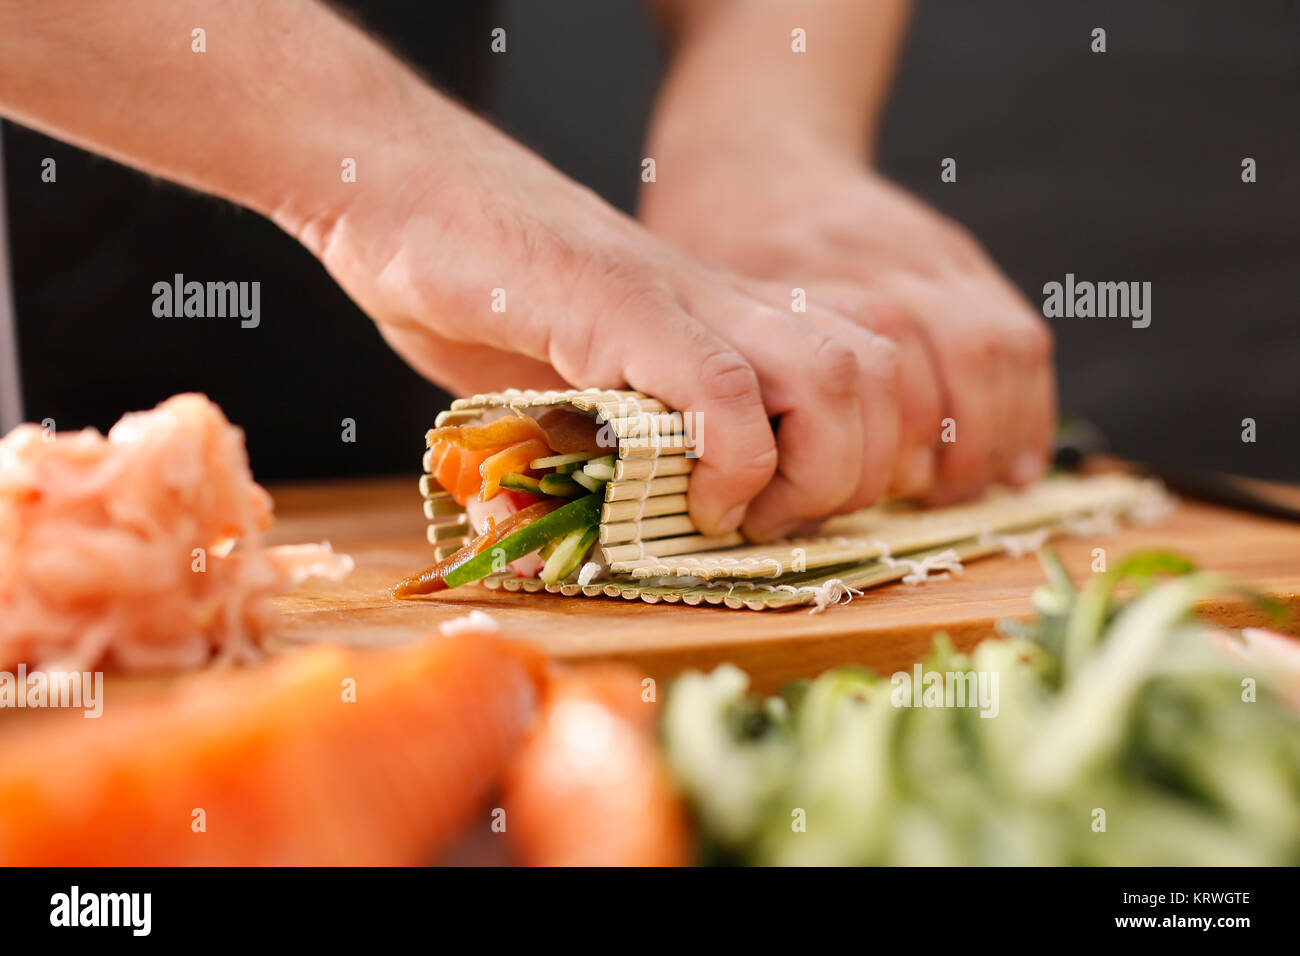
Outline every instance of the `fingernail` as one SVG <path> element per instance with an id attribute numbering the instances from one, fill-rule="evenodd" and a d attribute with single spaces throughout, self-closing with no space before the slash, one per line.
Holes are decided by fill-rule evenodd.
<path id="1" fill-rule="evenodd" d="M 898 468 L 895 493 L 904 496 L 916 496 L 928 490 L 934 482 L 935 455 L 932 449 L 922 446 L 913 449 L 905 454 Z"/>
<path id="2" fill-rule="evenodd" d="M 739 505 L 726 512 L 718 523 L 718 534 L 727 534 L 737 529 L 740 525 L 743 519 L 746 509 L 746 505 Z"/>
<path id="3" fill-rule="evenodd" d="M 939 486 L 922 499 L 929 507 L 944 507 L 961 502 L 973 500 L 981 496 L 987 488 L 987 482 L 979 481 L 960 485 Z"/>
<path id="4" fill-rule="evenodd" d="M 1024 452 L 1017 459 L 1007 474 L 1008 480 L 1013 484 L 1019 486 L 1031 483 L 1041 476 L 1045 470 L 1046 462 L 1043 456 L 1036 452 Z"/>
<path id="5" fill-rule="evenodd" d="M 785 522 L 784 523 L 769 527 L 761 527 L 747 526 L 744 531 L 746 538 L 753 542 L 764 543 L 774 542 L 786 539 L 800 526 L 801 522 Z"/>

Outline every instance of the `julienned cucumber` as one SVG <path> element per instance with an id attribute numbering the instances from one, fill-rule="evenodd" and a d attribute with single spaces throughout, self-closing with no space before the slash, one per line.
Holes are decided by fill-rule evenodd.
<path id="1" fill-rule="evenodd" d="M 540 479 L 539 488 L 544 493 L 550 495 L 575 498 L 583 496 L 593 489 L 585 489 L 570 477 L 553 473 L 544 476 Z"/>
<path id="2" fill-rule="evenodd" d="M 503 570 L 507 564 L 539 549 L 550 541 L 599 523 L 603 500 L 603 494 L 593 494 L 568 503 L 520 529 L 448 573 L 443 579 L 446 586 L 452 588 L 474 582 L 498 570 Z"/>
<path id="3" fill-rule="evenodd" d="M 569 477 L 584 488 L 591 492 L 597 492 L 603 489 L 605 482 L 593 478 L 584 471 L 574 471 Z"/>
<path id="4" fill-rule="evenodd" d="M 508 473 L 500 479 L 500 486 L 504 489 L 527 492 L 534 494 L 542 494 L 543 490 L 538 480 L 529 476 L 516 473 Z"/>
<path id="5" fill-rule="evenodd" d="M 615 460 L 613 455 L 607 455 L 587 462 L 583 468 L 584 473 L 594 479 L 601 481 L 613 481 Z"/>
<path id="6" fill-rule="evenodd" d="M 530 462 L 530 468 L 537 470 L 552 468 L 583 462 L 599 456 L 600 452 L 580 452 L 578 453 L 564 454 L 548 456 L 535 459 Z"/>
<path id="7" fill-rule="evenodd" d="M 554 548 L 547 560 L 540 574 L 541 580 L 547 584 L 554 584 L 566 578 L 578 568 L 583 558 L 595 542 L 598 534 L 598 525 L 593 525 L 585 529 L 579 529 L 569 533 Z"/>

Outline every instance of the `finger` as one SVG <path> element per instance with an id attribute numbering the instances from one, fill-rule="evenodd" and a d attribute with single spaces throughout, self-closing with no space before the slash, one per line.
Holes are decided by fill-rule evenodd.
<path id="1" fill-rule="evenodd" d="M 1033 314 L 1014 291 L 1009 290 L 1008 301 L 1013 320 L 1011 335 L 1014 391 L 1011 401 L 1018 413 L 1014 416 L 1012 445 L 1001 478 L 1019 487 L 1037 479 L 1046 469 L 1055 419 L 1056 396 L 1052 359 L 1052 338 L 1046 324 Z"/>
<path id="2" fill-rule="evenodd" d="M 778 472 L 750 506 L 742 530 L 754 541 L 784 536 L 801 522 L 835 513 L 848 505 L 862 479 L 863 441 L 860 398 L 862 372 L 853 349 L 805 320 L 803 315 L 791 311 L 789 298 L 782 306 L 768 306 L 765 291 L 754 286 L 750 295 L 719 294 L 713 285 L 689 288 L 685 304 L 743 353 L 758 375 L 768 415 L 781 418 L 777 432 Z M 872 371 L 886 362 L 883 345 L 876 345 Z"/>
<path id="3" fill-rule="evenodd" d="M 894 496 L 902 498 L 921 497 L 933 487 L 937 479 L 938 457 L 935 436 L 939 434 L 944 412 L 942 392 L 933 360 L 925 338 L 915 327 L 910 327 L 892 339 L 899 348 L 901 383 L 899 450 L 890 489 Z"/>
<path id="4" fill-rule="evenodd" d="M 1026 427 L 1025 442 L 1016 453 L 1007 475 L 1007 480 L 1020 487 L 1038 479 L 1045 473 L 1050 462 L 1051 446 L 1057 415 L 1055 375 L 1050 359 L 1036 368 L 1029 378 L 1029 385 L 1026 391 Z"/>
<path id="5" fill-rule="evenodd" d="M 849 346 L 857 359 L 859 379 L 858 398 L 862 435 L 862 462 L 855 490 L 837 512 L 855 511 L 873 504 L 885 494 L 896 470 L 896 458 L 899 450 L 901 381 L 899 349 L 886 338 L 859 326 L 842 314 L 819 308 L 810 308 L 807 317 L 809 322 L 833 338 Z"/>
<path id="6" fill-rule="evenodd" d="M 893 474 L 888 491 L 895 497 L 919 497 L 930 491 L 936 479 L 937 457 L 937 438 L 944 413 L 942 393 L 935 365 L 926 339 L 909 312 L 901 303 L 875 291 L 855 286 L 831 286 L 817 292 L 817 297 L 861 326 L 883 336 L 897 346 L 900 384 L 899 403 L 899 437 Z"/>
<path id="7" fill-rule="evenodd" d="M 955 494 L 967 495 L 984 486 L 995 475 L 994 459 L 1006 443 L 1005 422 L 1010 411 L 999 381 L 1012 372 L 999 332 L 973 314 L 960 289 L 948 290 L 927 283 L 905 280 L 893 288 L 908 306 L 924 334 L 937 367 L 945 411 L 939 430 L 936 490 L 943 499 Z"/>
<path id="8" fill-rule="evenodd" d="M 396 325 L 388 322 L 376 322 L 379 332 L 392 349 L 420 374 L 456 395 L 464 396 L 513 388 L 545 390 L 572 387 L 549 364 L 523 355 L 486 346 L 452 342 L 417 324 Z"/>
<path id="9" fill-rule="evenodd" d="M 997 343 L 982 331 L 954 334 L 938 355 L 947 398 L 948 415 L 941 422 L 936 488 L 957 489 L 977 489 L 988 483 L 996 472 L 1004 437 L 1000 430 L 1005 420 L 1004 383 L 1000 381 L 1004 366 Z M 964 498 L 971 491 L 959 494 Z"/>
<path id="10" fill-rule="evenodd" d="M 777 433 L 778 471 L 751 504 L 743 525 L 746 536 L 758 541 L 781 537 L 803 521 L 839 511 L 855 493 L 862 473 L 863 451 L 860 392 L 861 372 L 855 352 L 848 346 L 801 321 L 770 314 L 751 324 L 754 340 L 745 350 L 758 375 L 769 413 L 781 417 Z"/>
<path id="11" fill-rule="evenodd" d="M 625 309 L 620 321 L 600 323 L 582 332 L 585 342 L 553 335 L 552 346 L 567 357 L 556 357 L 556 367 L 584 387 L 629 387 L 653 395 L 685 416 L 695 456 L 688 501 L 690 517 L 703 534 L 724 534 L 739 528 L 748 502 L 767 484 L 776 468 L 776 448 L 755 371 L 742 355 L 706 327 L 675 307 L 651 302 Z"/>

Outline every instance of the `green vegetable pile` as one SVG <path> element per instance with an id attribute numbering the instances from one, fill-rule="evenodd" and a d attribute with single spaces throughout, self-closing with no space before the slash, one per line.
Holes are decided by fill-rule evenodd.
<path id="1" fill-rule="evenodd" d="M 1236 588 L 1166 552 L 1140 553 L 1077 590 L 1056 557 L 1043 553 L 1048 581 L 1034 593 L 1035 620 L 1005 624 L 1006 640 L 987 640 L 963 656 L 940 634 L 922 672 L 974 673 L 996 690 L 996 706 L 914 706 L 921 696 L 906 674 L 886 680 L 858 670 L 838 669 L 765 700 L 746 695 L 746 675 L 730 665 L 681 677 L 669 692 L 661 727 L 671 767 L 695 814 L 708 861 L 758 864 L 1211 865 L 1300 863 L 1300 715 L 1295 709 L 1295 661 L 1286 645 L 1264 647 L 1214 628 L 1195 615 L 1197 601 Z"/>

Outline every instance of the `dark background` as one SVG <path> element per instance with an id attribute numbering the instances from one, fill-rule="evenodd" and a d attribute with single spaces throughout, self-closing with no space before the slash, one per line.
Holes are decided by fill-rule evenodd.
<path id="1" fill-rule="evenodd" d="M 882 132 L 882 170 L 971 228 L 1037 307 L 1048 280 L 1148 281 L 1153 284 L 1152 324 L 1136 330 L 1124 319 L 1054 319 L 1063 411 L 1096 421 L 1120 454 L 1161 464 L 1300 480 L 1300 330 L 1300 1 L 1078 0 L 919 0 Z M 5 141 L 12 254 L 27 418 L 106 427 L 127 409 L 148 407 L 177 390 L 206 390 L 246 432 L 259 478 L 415 471 L 425 429 L 446 398 L 403 365 L 309 255 L 256 216 L 152 180 L 7 124 Z M 561 169 L 630 211 L 638 185 L 641 140 L 661 61 L 641 0 L 513 0 L 495 5 L 390 1 L 345 4 L 450 91 L 477 106 Z M 262 326 L 153 318 L 151 284 L 176 272 L 197 279 L 262 280 Z M 488 32 L 498 24 L 508 31 L 508 54 L 488 55 Z M 58 186 L 38 182 L 43 156 L 58 158 Z M 1090 33 L 1098 25 L 1107 29 L 1108 53 L 1090 53 Z M 940 183 L 940 160 L 957 158 L 958 182 Z M 357 420 L 357 443 L 338 441 L 343 417 Z M 1258 183 L 1241 183 L 1241 159 L 1258 162 Z M 1245 417 L 1258 421 L 1258 443 L 1240 441 Z"/>

